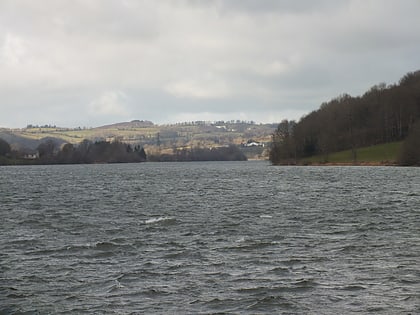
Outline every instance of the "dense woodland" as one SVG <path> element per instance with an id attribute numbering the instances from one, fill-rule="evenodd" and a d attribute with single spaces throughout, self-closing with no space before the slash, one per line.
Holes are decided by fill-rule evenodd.
<path id="1" fill-rule="evenodd" d="M 357 148 L 398 141 L 404 141 L 398 162 L 403 165 L 420 165 L 420 71 L 405 74 L 398 84 L 390 85 L 381 84 L 374 86 L 362 96 L 354 97 L 345 94 L 321 105 L 319 109 L 312 112 L 302 118 L 298 122 L 285 120 L 280 123 L 273 135 L 272 146 L 270 152 L 270 161 L 274 164 L 298 164 L 302 158 L 318 155 L 324 156 L 324 160 L 328 163 L 328 154 L 344 150 L 351 150 L 353 160 L 357 162 Z"/>
<path id="2" fill-rule="evenodd" d="M 93 142 L 88 140 L 84 140 L 77 146 L 68 143 L 61 145 L 51 139 L 41 143 L 33 154 L 26 154 L 22 152 L 12 150 L 10 145 L 4 140 L 0 138 L 0 165 L 5 164 L 80 164 L 103 163 L 128 163 L 145 162 L 146 160 L 163 162 L 172 161 L 243 161 L 247 159 L 243 152 L 235 145 L 215 148 L 204 148 L 174 149 L 173 154 L 152 154 L 148 157 L 143 149 L 139 144 L 133 147 L 129 144 L 116 141 L 112 142 L 100 141 Z"/>
<path id="3" fill-rule="evenodd" d="M 226 147 L 208 148 L 204 148 L 178 149 L 174 150 L 173 154 L 169 154 L 149 155 L 149 160 L 152 161 L 166 162 L 173 161 L 179 162 L 182 161 L 244 161 L 248 159 L 241 150 L 237 146 L 233 145 L 230 145 Z"/>
<path id="4" fill-rule="evenodd" d="M 65 144 L 60 147 L 57 143 L 52 140 L 48 140 L 40 144 L 37 149 L 35 154 L 27 154 L 17 151 L 12 151 L 10 145 L 5 141 L 0 138 L 0 164 L 79 164 L 102 163 L 129 163 L 142 162 L 146 161 L 146 154 L 143 148 L 139 146 L 132 147 L 131 145 L 115 141 L 115 142 L 98 141 L 94 142 L 87 140 L 82 141 L 79 145 L 75 146 L 69 143 Z"/>

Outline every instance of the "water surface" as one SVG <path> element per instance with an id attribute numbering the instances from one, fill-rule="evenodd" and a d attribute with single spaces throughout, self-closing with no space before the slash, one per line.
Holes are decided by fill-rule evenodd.
<path id="1" fill-rule="evenodd" d="M 211 314 L 218 313 L 241 314 L 418 314 L 420 310 L 420 168 L 378 167 L 275 167 L 263 162 L 231 162 L 227 163 L 154 163 L 132 164 L 0 167 L 0 314 L 129 314 L 146 313 Z"/>

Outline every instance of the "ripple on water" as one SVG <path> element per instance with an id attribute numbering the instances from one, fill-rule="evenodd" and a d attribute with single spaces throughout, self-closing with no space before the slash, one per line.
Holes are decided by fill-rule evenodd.
<path id="1" fill-rule="evenodd" d="M 202 163 L 64 166 L 1 168 L 0 194 L 2 219 L 0 223 L 0 297 L 0 314 L 100 314 L 104 313 L 127 314 L 145 313 L 194 314 L 230 313 L 237 314 L 286 314 L 415 314 L 419 308 L 420 247 L 418 199 L 420 188 L 420 169 L 398 168 L 271 167 L 264 163 Z"/>

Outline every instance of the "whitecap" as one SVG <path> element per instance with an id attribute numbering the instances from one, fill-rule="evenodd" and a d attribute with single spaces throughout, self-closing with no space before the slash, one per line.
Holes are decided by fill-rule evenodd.
<path id="1" fill-rule="evenodd" d="M 262 214 L 264 215 L 260 215 L 260 218 L 272 218 L 272 216 L 270 215 Z"/>
<path id="2" fill-rule="evenodd" d="M 115 281 L 115 287 L 118 288 L 123 288 L 124 287 L 117 279 L 113 280 Z"/>
<path id="3" fill-rule="evenodd" d="M 151 218 L 144 221 L 145 224 L 151 224 L 158 223 L 164 221 L 170 221 L 174 219 L 170 217 L 165 217 L 167 216 L 163 217 Z"/>

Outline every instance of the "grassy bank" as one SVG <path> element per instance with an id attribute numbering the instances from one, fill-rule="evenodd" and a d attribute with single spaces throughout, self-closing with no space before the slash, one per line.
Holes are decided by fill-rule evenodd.
<path id="1" fill-rule="evenodd" d="M 302 159 L 300 164 L 355 164 L 388 165 L 397 164 L 399 153 L 401 148 L 402 142 L 393 142 L 391 143 L 383 144 L 360 148 L 356 149 L 356 160 L 354 160 L 352 151 L 348 150 L 332 153 L 327 156 L 325 155 L 319 155 L 308 158 Z"/>

